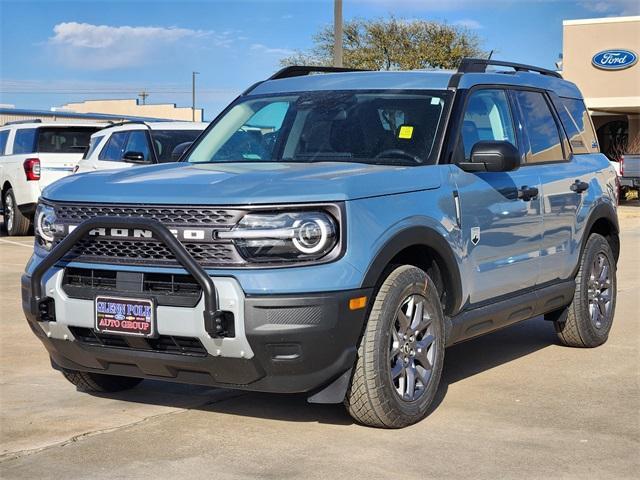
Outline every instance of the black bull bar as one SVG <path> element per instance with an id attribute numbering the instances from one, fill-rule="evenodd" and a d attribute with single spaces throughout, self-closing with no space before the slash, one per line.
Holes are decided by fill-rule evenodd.
<path id="1" fill-rule="evenodd" d="M 45 273 L 65 256 L 77 242 L 94 229 L 102 228 L 142 229 L 151 231 L 155 239 L 163 243 L 175 256 L 178 262 L 190 273 L 201 287 L 203 292 L 205 305 L 203 313 L 206 331 L 213 336 L 222 336 L 224 332 L 223 319 L 225 314 L 218 309 L 218 301 L 217 292 L 213 281 L 202 267 L 188 252 L 172 233 L 163 225 L 155 219 L 127 217 L 112 217 L 107 216 L 89 219 L 83 222 L 73 230 L 57 245 L 49 253 L 34 269 L 31 279 L 31 309 L 40 321 L 41 304 L 49 300 L 42 292 L 42 280 Z"/>

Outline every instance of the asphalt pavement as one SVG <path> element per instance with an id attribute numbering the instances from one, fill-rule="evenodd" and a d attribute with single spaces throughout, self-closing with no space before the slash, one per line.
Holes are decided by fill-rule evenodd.
<path id="1" fill-rule="evenodd" d="M 442 383 L 432 415 L 415 426 L 395 431 L 373 429 L 355 425 L 340 405 L 308 405 L 304 396 L 278 396 L 146 381 L 131 391 L 110 395 L 91 395 L 77 392 L 60 374 L 52 370 L 44 348 L 29 329 L 21 311 L 19 277 L 30 254 L 32 238 L 0 238 L 0 474 L 1 478 L 74 479 L 185 478 L 229 479 L 350 478 L 354 479 L 499 478 L 603 478 L 622 479 L 638 478 L 640 470 L 640 313 L 640 206 L 621 207 L 622 249 L 618 273 L 618 304 L 612 333 L 606 345 L 590 350 L 560 347 L 550 324 L 539 317 L 447 349 Z"/>

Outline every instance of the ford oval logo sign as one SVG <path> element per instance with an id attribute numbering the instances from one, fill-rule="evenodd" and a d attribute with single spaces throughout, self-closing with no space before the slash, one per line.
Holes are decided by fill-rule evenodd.
<path id="1" fill-rule="evenodd" d="M 593 56 L 592 60 L 592 64 L 597 68 L 605 70 L 619 70 L 628 68 L 634 65 L 638 59 L 638 54 L 629 50 L 618 49 L 620 50 L 613 49 L 602 51 Z"/>

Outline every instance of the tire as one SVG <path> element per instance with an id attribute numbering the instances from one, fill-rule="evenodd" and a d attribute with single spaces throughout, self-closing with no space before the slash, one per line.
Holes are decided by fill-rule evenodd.
<path id="1" fill-rule="evenodd" d="M 444 318 L 436 286 L 424 271 L 413 266 L 405 265 L 394 269 L 384 281 L 376 295 L 360 345 L 352 379 L 345 398 L 345 404 L 350 414 L 357 422 L 369 426 L 385 428 L 401 428 L 418 422 L 426 416 L 436 394 L 444 362 Z M 409 394 L 412 375 L 415 387 L 412 399 Z M 409 326 L 405 342 L 402 324 Z M 423 364 L 431 364 L 431 370 L 424 368 Z M 421 303 L 423 315 L 419 315 Z"/>
<path id="2" fill-rule="evenodd" d="M 138 378 L 99 374 L 98 373 L 63 370 L 62 373 L 67 380 L 77 387 L 77 391 L 92 393 L 105 393 L 116 392 L 130 389 L 138 385 L 143 380 Z"/>
<path id="3" fill-rule="evenodd" d="M 10 187 L 3 195 L 4 218 L 5 228 L 9 236 L 22 236 L 27 235 L 31 226 L 31 220 L 22 214 L 19 209 L 12 189 Z"/>
<path id="4" fill-rule="evenodd" d="M 576 279 L 576 287 L 572 303 L 565 309 L 555 314 L 554 325 L 560 342 L 564 345 L 574 347 L 591 348 L 596 347 L 606 342 L 611 328 L 615 312 L 617 283 L 615 258 L 609 244 L 605 238 L 598 234 L 592 234 L 587 241 L 580 260 L 580 265 Z M 603 264 L 607 269 L 606 279 L 601 275 Z"/>

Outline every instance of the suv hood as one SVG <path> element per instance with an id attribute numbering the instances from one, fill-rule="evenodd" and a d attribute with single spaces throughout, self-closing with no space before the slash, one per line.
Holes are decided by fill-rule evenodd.
<path id="1" fill-rule="evenodd" d="M 189 205 L 240 205 L 339 201 L 435 188 L 440 185 L 440 175 L 434 167 L 385 166 L 338 162 L 306 163 L 270 163 L 235 163 L 201 164 L 175 163 L 139 167 L 123 170 L 94 172 L 66 177 L 45 189 L 42 196 L 48 200 L 99 203 L 131 203 Z"/>

